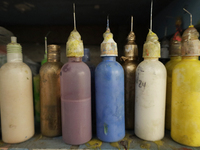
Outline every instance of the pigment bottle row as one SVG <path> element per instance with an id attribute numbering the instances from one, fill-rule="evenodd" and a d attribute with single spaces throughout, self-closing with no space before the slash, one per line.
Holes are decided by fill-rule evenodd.
<path id="1" fill-rule="evenodd" d="M 132 30 L 128 36 L 128 42 L 125 47 L 125 56 L 120 58 L 124 61 L 122 66 L 115 60 L 118 55 L 117 45 L 113 39 L 113 36 L 108 25 L 106 31 L 103 35 L 104 39 L 101 45 L 101 54 L 102 60 L 96 68 L 88 63 L 84 63 L 88 58 L 83 57 L 84 53 L 83 43 L 80 35 L 76 28 L 71 32 L 66 45 L 66 54 L 68 58 L 68 62 L 63 65 L 60 61 L 60 47 L 57 45 L 49 45 L 47 52 L 47 62 L 42 65 L 39 76 L 40 90 L 39 106 L 36 110 L 40 111 L 40 125 L 42 135 L 50 137 L 61 136 L 66 144 L 79 145 L 88 142 L 92 137 L 92 124 L 93 130 L 99 139 L 106 142 L 115 142 L 124 138 L 125 134 L 125 129 L 134 129 L 135 135 L 144 140 L 151 141 L 156 141 L 164 138 L 164 128 L 171 129 L 171 135 L 174 140 L 182 144 L 195 147 L 200 146 L 200 133 L 196 132 L 200 129 L 199 108 L 200 89 L 199 70 L 200 64 L 198 60 L 200 53 L 199 34 L 193 26 L 189 26 L 181 36 L 179 29 L 170 41 L 170 52 L 171 60 L 164 66 L 158 59 L 160 56 L 160 45 L 157 35 L 150 30 L 145 41 L 143 49 L 143 56 L 144 60 L 138 65 L 138 50 L 135 40 L 135 35 Z M 25 141 L 31 138 L 34 134 L 34 123 L 32 81 L 31 71 L 27 65 L 23 63 L 22 56 L 22 49 L 21 45 L 17 43 L 16 37 L 11 37 L 11 43 L 7 45 L 7 58 L 8 62 L 1 67 L 0 72 L 0 90 L 1 112 L 2 140 L 7 143 L 17 143 Z M 88 56 L 88 51 L 86 48 L 85 52 Z"/>

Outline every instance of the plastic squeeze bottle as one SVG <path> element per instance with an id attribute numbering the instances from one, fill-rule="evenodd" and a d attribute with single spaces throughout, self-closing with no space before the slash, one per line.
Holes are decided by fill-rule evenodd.
<path id="1" fill-rule="evenodd" d="M 200 77 L 200 63 L 198 59 L 200 55 L 200 47 L 199 34 L 197 30 L 192 25 L 187 29 L 185 30 L 182 36 L 182 40 L 181 53 L 182 59 L 174 68 L 172 72 L 172 97 L 171 112 L 171 136 L 173 140 L 184 145 L 196 147 L 200 147 L 200 114 Z"/>
<path id="2" fill-rule="evenodd" d="M 97 137 L 101 140 L 107 142 L 115 142 L 120 140 L 124 138 L 125 134 L 125 127 L 124 104 L 124 71 L 121 65 L 117 62 L 116 61 L 116 57 L 118 54 L 117 49 L 117 45 L 113 39 L 113 35 L 110 31 L 109 26 L 107 26 L 107 31 L 103 34 L 104 40 L 101 44 L 101 52 L 102 62 L 96 67 L 95 74 L 95 79 L 96 101 L 96 121 Z"/>
<path id="3" fill-rule="evenodd" d="M 75 145 L 79 145 L 88 142 L 92 138 L 91 115 L 91 75 L 89 67 L 81 60 L 84 55 L 83 44 L 81 37 L 79 33 L 76 29 L 76 26 L 74 26 L 74 30 L 71 32 L 66 45 L 66 54 L 68 58 L 68 62 L 62 67 L 60 75 L 61 85 L 61 100 L 62 122 L 62 134 L 64 142 L 68 144 Z"/>
<path id="4" fill-rule="evenodd" d="M 166 71 L 165 67 L 158 59 L 160 56 L 160 43 L 158 42 L 158 38 L 156 34 L 149 30 L 146 41 L 143 48 L 143 56 L 144 60 L 138 66 L 136 70 L 136 82 L 135 87 L 136 91 L 135 98 L 135 135 L 144 140 L 151 141 L 156 141 L 162 139 L 164 136 L 165 113 L 166 88 Z"/>
<path id="5" fill-rule="evenodd" d="M 0 89 L 1 111 L 1 118 L 2 136 L 2 140 L 6 143 L 18 143 L 23 142 L 31 138 L 34 134 L 34 117 L 33 104 L 32 81 L 32 74 L 30 69 L 23 61 L 22 53 L 22 49 L 21 45 L 17 43 L 16 37 L 11 37 L 11 42 L 7 46 L 7 63 L 2 66 L 0 70 Z"/>

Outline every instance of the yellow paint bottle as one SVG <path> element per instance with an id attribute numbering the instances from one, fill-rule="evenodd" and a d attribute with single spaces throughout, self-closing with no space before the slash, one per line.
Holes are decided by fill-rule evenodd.
<path id="1" fill-rule="evenodd" d="M 169 130 L 171 129 L 171 101 L 172 85 L 172 71 L 175 65 L 181 61 L 181 36 L 179 32 L 180 31 L 177 31 L 172 38 L 170 42 L 170 50 L 169 48 L 170 54 L 170 61 L 167 62 L 165 66 L 167 71 L 167 80 L 166 97 L 166 107 L 165 124 L 165 128 Z"/>
<path id="2" fill-rule="evenodd" d="M 200 41 L 198 40 L 199 34 L 196 29 L 192 25 L 182 34 L 182 44 L 181 51 L 182 59 L 174 68 L 172 72 L 172 102 L 171 131 L 171 135 L 172 139 L 179 143 L 189 146 L 197 147 L 200 146 L 200 63 L 198 57 L 200 54 Z"/>

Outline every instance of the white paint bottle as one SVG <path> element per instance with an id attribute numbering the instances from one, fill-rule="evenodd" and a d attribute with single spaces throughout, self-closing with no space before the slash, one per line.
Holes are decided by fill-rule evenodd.
<path id="1" fill-rule="evenodd" d="M 32 82 L 32 74 L 30 68 L 26 64 L 22 62 L 22 49 L 21 45 L 16 42 L 16 37 L 11 37 L 11 42 L 7 46 L 7 63 L 2 66 L 0 70 L 0 90 L 1 112 L 1 118 L 2 134 L 2 138 L 3 142 L 8 143 L 19 143 L 27 140 L 31 138 L 34 134 L 34 120 L 33 105 Z"/>
<path id="2" fill-rule="evenodd" d="M 160 56 L 160 45 L 157 35 L 150 30 L 147 36 L 147 38 L 143 48 L 143 56 L 144 60 L 138 66 L 136 70 L 136 82 L 135 87 L 136 91 L 135 104 L 135 135 L 144 140 L 151 141 L 156 141 L 162 139 L 164 136 L 165 109 L 166 91 L 166 71 L 165 67 L 158 59 Z"/>

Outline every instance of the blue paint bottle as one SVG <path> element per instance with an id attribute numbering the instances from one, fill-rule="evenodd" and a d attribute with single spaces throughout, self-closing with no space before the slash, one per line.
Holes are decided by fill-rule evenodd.
<path id="1" fill-rule="evenodd" d="M 125 127 L 124 104 L 124 72 L 122 67 L 117 61 L 116 63 L 117 49 L 117 45 L 113 39 L 113 36 L 108 26 L 107 29 L 103 36 L 104 40 L 101 45 L 101 52 L 102 62 L 96 67 L 95 74 L 95 80 L 96 102 L 96 121 L 97 137 L 101 140 L 107 142 L 115 142 L 120 140 L 124 138 L 125 134 Z"/>
<path id="2" fill-rule="evenodd" d="M 82 57 L 82 61 L 87 64 L 90 69 L 91 75 L 91 96 L 92 112 L 92 133 L 95 134 L 96 134 L 96 112 L 95 105 L 96 107 L 95 102 L 95 65 L 93 65 L 90 61 L 90 49 L 88 48 L 84 48 L 84 56 Z"/>

